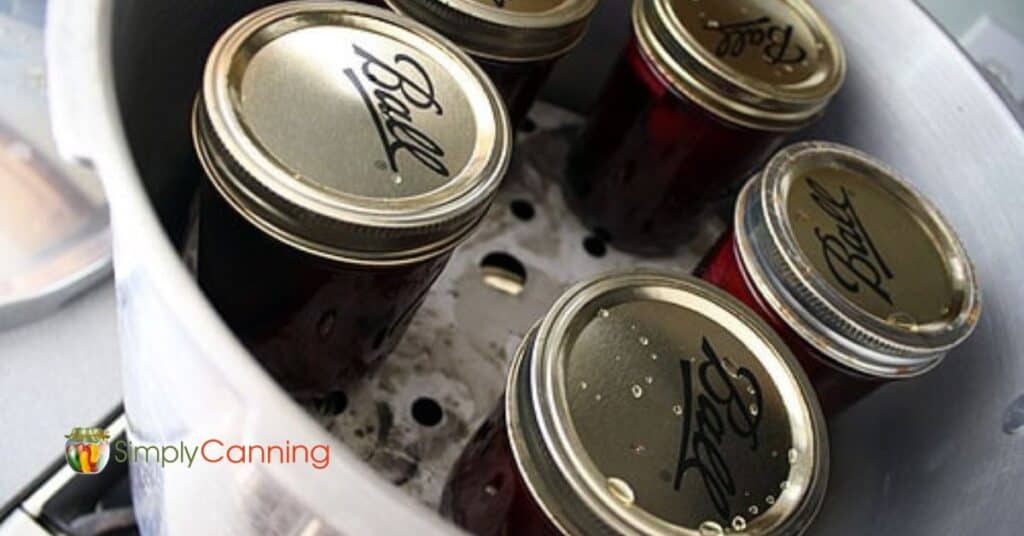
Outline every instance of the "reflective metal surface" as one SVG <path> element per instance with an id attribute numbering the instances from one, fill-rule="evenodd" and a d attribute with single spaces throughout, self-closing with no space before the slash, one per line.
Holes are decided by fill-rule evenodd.
<path id="1" fill-rule="evenodd" d="M 586 32 L 589 17 L 597 4 L 597 0 L 385 0 L 395 11 L 419 21 L 438 31 L 475 56 L 505 61 L 534 61 L 563 54 L 576 45 Z"/>
<path id="2" fill-rule="evenodd" d="M 664 76 L 681 92 L 707 110 L 729 121 L 754 128 L 781 130 L 794 130 L 817 118 L 844 81 L 846 62 L 841 41 L 814 7 L 803 1 L 657 0 L 635 0 L 633 22 L 640 47 Z"/>
<path id="3" fill-rule="evenodd" d="M 411 262 L 449 251 L 472 230 L 489 205 L 508 166 L 512 141 L 508 120 L 497 90 L 471 59 L 430 29 L 383 9 L 352 3 L 304 1 L 283 3 L 254 13 L 235 24 L 219 39 L 208 60 L 193 122 L 196 150 L 211 182 L 232 207 L 258 228 L 288 244 L 325 257 L 362 262 Z"/>
<path id="4" fill-rule="evenodd" d="M 0 203 L 0 329 L 36 319 L 56 309 L 63 303 L 107 274 L 110 264 L 110 243 L 106 202 L 98 178 L 72 164 L 62 162 L 56 155 L 47 110 L 42 28 L 29 22 L 24 13 L 8 11 L 0 4 L 0 103 Z"/>
<path id="5" fill-rule="evenodd" d="M 861 152 L 842 145 L 815 141 L 793 144 L 775 155 L 757 178 L 751 180 L 738 197 L 736 210 L 737 248 L 748 275 L 775 312 L 804 339 L 845 367 L 871 376 L 896 379 L 917 376 L 935 367 L 950 348 L 957 346 L 974 331 L 981 313 L 981 295 L 972 263 L 955 232 L 935 208 L 885 164 Z"/>
<path id="6" fill-rule="evenodd" d="M 202 528 L 220 532 L 446 534 L 452 529 L 430 511 L 379 477 L 279 390 L 225 329 L 188 276 L 169 237 L 180 238 L 189 191 L 174 172 L 188 151 L 186 118 L 199 77 L 192 74 L 220 30 L 261 2 L 118 2 L 107 0 L 62 0 L 51 13 L 53 102 L 63 154 L 91 160 L 102 174 L 112 199 L 129 424 L 134 438 L 154 442 L 190 441 L 211 435 L 248 440 L 329 442 L 333 461 L 325 471 L 307 472 L 272 466 L 209 466 L 196 470 L 141 464 L 133 466 L 142 525 L 151 533 Z M 835 535 L 892 534 L 960 535 L 969 533 L 1016 534 L 1024 521 L 1018 498 L 1024 490 L 1023 418 L 1024 355 L 1024 285 L 1016 267 L 1024 260 L 1024 215 L 1017 203 L 1024 174 L 1024 137 L 1018 124 L 966 58 L 914 3 L 894 1 L 877 10 L 877 0 L 820 0 L 815 4 L 828 16 L 846 45 L 850 62 L 849 81 L 813 137 L 841 141 L 874 154 L 911 178 L 953 223 L 975 261 L 988 298 L 985 317 L 974 336 L 927 377 L 885 388 L 830 424 L 832 473 L 824 507 L 810 533 Z M 537 308 L 556 294 L 563 280 L 582 276 L 580 265 L 562 261 L 549 240 L 537 240 L 532 258 L 544 269 L 527 277 L 521 296 L 537 300 Z M 399 386 L 401 397 L 433 389 L 465 404 L 452 411 L 472 416 L 485 401 L 468 397 L 458 384 L 436 377 L 431 383 Z M 464 314 L 512 322 L 515 314 L 490 308 Z M 487 338 L 519 339 L 499 322 L 488 322 Z M 472 361 L 479 368 L 500 376 L 500 364 Z M 512 248 L 515 241 L 494 242 Z"/>
<path id="7" fill-rule="evenodd" d="M 724 534 L 725 528 L 751 535 L 799 534 L 811 521 L 821 503 L 827 481 L 828 451 L 824 420 L 809 382 L 791 352 L 771 329 L 740 302 L 711 285 L 669 272 L 634 269 L 608 273 L 576 284 L 562 295 L 535 329 L 513 365 L 507 396 L 508 434 L 524 480 L 542 506 L 568 534 Z"/>

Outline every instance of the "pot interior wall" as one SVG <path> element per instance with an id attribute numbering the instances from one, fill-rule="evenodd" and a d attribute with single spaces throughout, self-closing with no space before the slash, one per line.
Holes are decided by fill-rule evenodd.
<path id="1" fill-rule="evenodd" d="M 212 2 L 200 0 L 149 0 L 142 2 L 114 2 L 113 47 L 116 89 L 127 139 L 144 185 L 167 234 L 175 244 L 180 244 L 191 198 L 200 178 L 191 140 L 189 118 L 207 55 L 220 34 L 239 18 L 252 11 L 275 2 L 264 0 L 231 0 Z"/>
<path id="2" fill-rule="evenodd" d="M 1024 487 L 1024 377 L 1024 339 L 1019 332 L 1024 320 L 1024 282 L 1018 274 L 1024 248 L 1024 214 L 1019 210 L 1024 138 L 996 97 L 951 43 L 912 2 L 894 2 L 877 11 L 874 0 L 822 0 L 819 5 L 837 23 L 851 56 L 850 82 L 814 135 L 852 144 L 878 155 L 912 178 L 952 219 L 977 263 L 987 298 L 984 322 L 968 344 L 952 353 L 944 365 L 922 380 L 891 387 L 830 425 L 833 442 L 833 470 L 828 499 L 815 530 L 823 534 L 911 534 L 1018 533 L 1021 521 L 1020 495 Z M 191 196 L 200 176 L 192 152 L 188 118 L 206 54 L 219 34 L 239 17 L 272 1 L 145 0 L 115 2 L 113 31 L 115 76 L 125 131 L 142 180 L 170 240 L 180 243 Z M 587 108 L 628 32 L 625 0 L 604 0 L 600 16 L 582 49 L 563 61 L 546 95 Z"/>

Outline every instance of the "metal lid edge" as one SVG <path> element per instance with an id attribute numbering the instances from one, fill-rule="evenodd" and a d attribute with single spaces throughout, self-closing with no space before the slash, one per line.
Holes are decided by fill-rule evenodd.
<path id="1" fill-rule="evenodd" d="M 969 302 L 960 315 L 965 321 L 966 329 L 947 344 L 924 346 L 896 340 L 865 328 L 848 319 L 850 306 L 842 310 L 836 305 L 846 303 L 839 298 L 823 299 L 816 284 L 796 266 L 794 256 L 799 257 L 798 249 L 788 248 L 789 254 L 782 251 L 780 244 L 782 231 L 769 213 L 769 193 L 762 186 L 765 177 L 763 173 L 748 181 L 738 196 L 734 218 L 737 251 L 745 269 L 745 274 L 772 308 L 800 337 L 845 368 L 870 376 L 887 379 L 904 379 L 919 376 L 938 366 L 948 351 L 968 338 L 976 327 L 981 307 L 981 293 L 973 266 L 968 256 L 962 253 L 972 290 L 968 295 Z M 816 148 L 836 148 L 854 152 L 878 165 L 883 165 L 875 159 L 854 149 L 834 143 L 810 141 L 798 143 L 784 149 L 773 160 L 786 151 L 798 151 Z M 962 252 L 962 245 L 952 229 L 939 213 L 931 207 L 930 213 L 950 233 L 950 237 Z M 883 167 L 900 184 L 919 196 L 917 192 L 889 168 Z M 821 314 L 828 316 L 832 321 L 822 321 Z"/>
<path id="2" fill-rule="evenodd" d="M 551 421 L 551 413 L 541 408 L 548 408 L 552 402 L 532 386 L 540 379 L 535 369 L 538 354 L 552 349 L 546 344 L 547 335 L 560 320 L 565 321 L 564 313 L 580 293 L 614 275 L 657 277 L 698 285 L 702 283 L 688 277 L 647 269 L 637 269 L 627 272 L 613 272 L 576 284 L 562 295 L 544 318 L 534 325 L 517 352 L 507 384 L 506 410 L 509 417 L 507 424 L 514 455 L 532 495 L 548 516 L 565 534 L 643 534 L 641 529 L 628 522 L 577 479 L 561 479 L 574 475 L 573 469 L 559 453 L 556 425 Z M 810 413 L 807 418 L 813 429 L 811 434 L 815 441 L 814 462 L 815 471 L 801 500 L 784 525 L 781 533 L 800 534 L 808 527 L 822 505 L 829 474 L 829 445 L 824 417 L 814 395 L 810 382 L 779 336 L 759 318 L 733 297 L 707 284 L 699 289 L 726 301 L 726 310 L 750 321 L 750 328 L 769 341 L 773 347 L 783 349 L 782 358 L 788 365 L 802 393 L 809 398 L 805 407 Z M 564 512 L 556 512 L 544 497 L 554 488 L 566 488 L 573 492 L 577 508 Z M 557 468 L 552 474 L 561 476 L 555 485 L 541 473 L 531 457 L 539 455 Z M 532 448 L 516 427 L 525 424 L 536 428 L 535 437 L 545 442 L 541 448 Z M 697 536 L 699 531 L 677 528 L 668 533 Z M 538 419 L 523 419 L 523 415 L 531 413 L 529 405 L 533 406 L 532 410 L 542 412 Z M 567 531 L 564 525 L 570 522 L 586 529 L 581 532 Z M 588 503 L 602 508 L 599 513 L 587 507 Z M 568 515 L 570 519 L 555 520 L 558 513 Z M 562 501 L 569 494 L 555 495 Z M 579 497 L 579 493 L 589 493 L 590 497 Z M 579 505 L 586 511 L 580 516 Z"/>
<path id="3" fill-rule="evenodd" d="M 301 0 L 274 5 L 251 14 L 228 29 L 216 43 L 204 70 L 204 83 L 193 114 L 193 137 L 200 160 L 217 188 L 246 219 L 278 240 L 311 254 L 357 264 L 386 266 L 418 262 L 450 251 L 469 236 L 486 212 L 499 187 L 511 161 L 512 136 L 510 124 L 502 100 L 490 79 L 475 62 L 456 47 L 447 44 L 448 52 L 460 58 L 479 82 L 495 110 L 495 131 L 498 136 L 494 151 L 499 157 L 490 159 L 480 173 L 484 178 L 449 202 L 460 205 L 459 211 L 446 214 L 443 221 L 429 222 L 439 216 L 441 205 L 398 222 L 370 213 L 360 213 L 361 222 L 350 222 L 328 216 L 317 210 L 297 205 L 275 189 L 279 184 L 264 184 L 254 177 L 275 174 L 264 161 L 242 162 L 220 139 L 227 126 L 217 126 L 216 116 L 210 116 L 211 105 L 203 95 L 221 96 L 215 81 L 216 60 L 250 34 L 243 30 L 250 27 L 259 28 L 306 7 L 340 8 L 336 2 Z M 383 239 L 395 232 L 413 230 L 421 237 L 435 235 L 430 242 L 396 252 L 385 252 L 332 246 L 310 237 L 300 236 L 272 222 L 284 214 L 293 221 L 300 210 L 304 218 L 322 220 L 334 228 L 343 227 L 364 236 L 364 241 L 375 235 Z M 414 21 L 403 19 L 402 23 L 440 43 L 449 43 L 441 35 Z M 347 6 L 353 11 L 394 18 L 398 16 L 384 9 L 365 6 Z M 255 187 L 269 194 L 278 205 L 274 207 L 249 191 L 249 187 Z M 216 152 L 226 162 L 219 166 L 211 161 L 212 142 L 222 146 Z M 247 184 L 228 188 L 225 174 Z M 237 168 L 236 174 L 224 166 Z M 468 198 L 476 198 L 474 203 L 466 203 Z M 200 133 L 207 141 L 199 142 Z M 267 210 L 278 214 L 273 217 Z M 231 135 L 236 142 L 238 135 Z"/>
<path id="4" fill-rule="evenodd" d="M 464 2 L 454 6 L 449 2 L 438 0 L 383 0 L 393 11 L 426 24 L 444 35 L 473 56 L 492 60 L 516 63 L 538 61 L 559 57 L 569 52 L 585 37 L 589 24 L 589 17 L 597 5 L 597 0 L 581 0 L 576 2 L 577 8 L 568 12 L 570 16 L 552 17 L 550 12 L 532 13 L 502 13 L 503 17 L 494 17 L 494 9 Z M 470 31 L 466 28 L 478 27 L 477 31 Z"/>
<path id="5" fill-rule="evenodd" d="M 634 0 L 632 15 L 634 32 L 642 49 L 650 58 L 650 62 L 672 86 L 709 112 L 723 119 L 746 127 L 764 130 L 789 132 L 800 129 L 817 120 L 841 86 L 846 74 L 846 60 L 843 48 L 836 43 L 837 81 L 830 91 L 819 99 L 790 99 L 774 97 L 757 88 L 741 88 L 728 81 L 726 75 L 687 52 L 679 50 L 682 45 L 674 46 L 666 42 L 668 29 L 659 25 L 659 15 L 650 11 L 659 9 L 654 0 Z M 780 110 L 771 110 L 722 96 L 719 91 L 709 86 L 708 79 L 727 86 L 730 93 L 747 93 L 749 98 L 771 101 L 780 106 Z"/>

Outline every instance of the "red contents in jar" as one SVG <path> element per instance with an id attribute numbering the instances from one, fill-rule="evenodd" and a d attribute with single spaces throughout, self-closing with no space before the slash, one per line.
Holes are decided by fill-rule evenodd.
<path id="1" fill-rule="evenodd" d="M 500 93 L 506 105 L 513 128 L 521 124 L 526 117 L 557 60 L 557 58 L 523 62 L 508 62 L 478 57 L 474 56 L 474 60 L 484 69 Z"/>
<path id="2" fill-rule="evenodd" d="M 606 85 L 598 107 L 570 158 L 566 191 L 569 204 L 586 225 L 602 232 L 616 248 L 642 254 L 670 254 L 697 230 L 698 218 L 704 209 L 731 185 L 756 170 L 783 142 L 786 133 L 756 130 L 725 122 L 676 91 L 645 56 L 633 40 Z"/>
<path id="3" fill-rule="evenodd" d="M 521 477 L 509 442 L 503 405 L 499 407 L 477 432 L 454 467 L 442 498 L 442 513 L 463 529 L 478 536 L 492 536 L 525 534 L 547 536 L 561 536 L 561 532 L 554 526 L 534 499 Z"/>
<path id="4" fill-rule="evenodd" d="M 788 326 L 767 303 L 756 288 L 752 286 L 736 249 L 735 233 L 730 230 L 712 249 L 695 271 L 695 275 L 721 288 L 741 301 L 752 309 L 776 330 L 799 361 L 814 387 L 826 416 L 837 414 L 885 383 L 864 377 L 855 372 L 842 370 L 830 365 L 833 360 L 819 351 Z"/>
<path id="5" fill-rule="evenodd" d="M 242 218 L 208 183 L 201 188 L 197 273 L 200 286 L 234 333 L 281 385 L 298 399 L 318 398 L 346 387 L 354 380 L 362 378 L 395 348 L 432 284 L 442 272 L 450 255 L 446 254 L 412 264 L 392 267 L 358 266 L 305 253 L 277 241 Z"/>

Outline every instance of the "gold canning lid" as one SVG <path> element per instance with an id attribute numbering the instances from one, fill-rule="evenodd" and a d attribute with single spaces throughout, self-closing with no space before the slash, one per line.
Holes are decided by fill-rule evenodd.
<path id="1" fill-rule="evenodd" d="M 532 61 L 563 55 L 575 46 L 585 34 L 590 16 L 597 4 L 597 0 L 385 0 L 395 11 L 411 17 L 439 31 L 465 50 L 476 56 L 502 61 Z"/>
<path id="2" fill-rule="evenodd" d="M 764 171 L 743 189 L 736 208 L 737 249 L 749 278 L 769 304 L 799 335 L 842 367 L 873 377 L 895 379 L 916 376 L 936 366 L 947 352 L 970 335 L 980 318 L 981 294 L 971 262 L 952 228 L 929 202 L 884 164 L 852 148 L 825 142 L 803 142 L 784 149 L 769 162 Z"/>
<path id="3" fill-rule="evenodd" d="M 572 287 L 528 335 L 513 364 L 506 399 L 508 429 L 515 458 L 529 490 L 550 519 L 564 534 L 672 534 L 700 536 L 729 533 L 755 535 L 798 534 L 808 526 L 822 502 L 828 473 L 828 443 L 822 414 L 806 376 L 780 338 L 748 308 L 718 289 L 692 278 L 647 271 L 629 271 L 599 277 Z"/>
<path id="4" fill-rule="evenodd" d="M 210 54 L 193 120 L 195 147 L 212 183 L 228 202 L 251 223 L 278 240 L 315 255 L 354 263 L 375 265 L 413 262 L 449 251 L 475 228 L 494 196 L 509 164 L 512 138 L 505 108 L 493 84 L 468 56 L 431 29 L 385 10 L 348 2 L 300 1 L 277 4 L 244 17 L 223 35 Z"/>
<path id="5" fill-rule="evenodd" d="M 684 95 L 718 117 L 737 124 L 758 129 L 787 131 L 798 129 L 819 116 L 844 81 L 846 65 L 844 52 L 837 36 L 818 12 L 805 0 L 635 0 L 633 18 L 639 46 L 659 73 Z"/>

